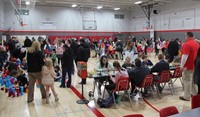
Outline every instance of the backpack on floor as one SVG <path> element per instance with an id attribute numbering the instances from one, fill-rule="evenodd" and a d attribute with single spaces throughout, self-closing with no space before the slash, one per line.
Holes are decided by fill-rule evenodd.
<path id="1" fill-rule="evenodd" d="M 99 99 L 98 98 L 98 103 L 101 108 L 107 108 L 111 107 L 114 102 L 113 96 L 111 96 L 103 100 Z"/>

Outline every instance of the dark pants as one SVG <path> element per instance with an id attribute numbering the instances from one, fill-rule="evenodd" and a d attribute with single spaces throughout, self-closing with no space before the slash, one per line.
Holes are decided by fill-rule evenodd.
<path id="1" fill-rule="evenodd" d="M 135 89 L 135 85 L 140 86 L 141 85 L 141 81 L 140 80 L 136 78 L 131 77 L 129 78 L 131 82 L 131 93 L 135 93 L 133 92 Z"/>
<path id="2" fill-rule="evenodd" d="M 62 68 L 62 77 L 61 86 L 64 87 L 65 87 L 66 73 L 68 73 L 68 78 L 67 87 L 70 87 L 71 85 L 71 78 L 72 74 L 71 71 L 72 73 L 72 68 Z"/>
<path id="3" fill-rule="evenodd" d="M 110 77 L 101 77 L 98 81 L 98 85 L 99 83 L 98 87 L 100 91 L 101 89 L 102 84 L 103 86 L 103 82 L 108 80 L 110 84 L 109 78 L 110 80 Z"/>
<path id="4" fill-rule="evenodd" d="M 148 46 L 145 46 L 144 52 L 146 56 L 147 54 L 147 50 Z"/>
<path id="5" fill-rule="evenodd" d="M 197 85 L 198 85 L 198 94 L 200 94 L 200 80 Z"/>
<path id="6" fill-rule="evenodd" d="M 58 60 L 58 65 L 59 65 L 61 61 L 62 64 L 62 55 L 56 55 Z"/>
<path id="7" fill-rule="evenodd" d="M 4 62 L 2 60 L 0 63 L 0 71 L 2 71 L 3 66 Z"/>
<path id="8" fill-rule="evenodd" d="M 166 48 L 162 48 L 162 54 L 165 55 L 166 53 Z"/>
<path id="9" fill-rule="evenodd" d="M 153 75 L 153 82 L 157 82 L 160 78 L 159 75 Z M 163 89 L 162 88 L 160 85 L 161 84 L 155 84 L 156 87 L 157 85 L 159 92 L 160 90 L 160 94 L 161 93 Z"/>
<path id="10" fill-rule="evenodd" d="M 158 55 L 159 53 L 159 49 L 155 49 L 155 54 Z"/>
<path id="11" fill-rule="evenodd" d="M 112 82 L 109 82 L 109 85 L 106 85 L 105 88 L 110 96 L 111 94 L 112 96 L 112 90 L 114 90 L 116 86 L 116 84 Z M 117 92 L 114 93 L 115 99 L 119 96 L 115 93 Z"/>
<path id="12" fill-rule="evenodd" d="M 170 55 L 169 53 L 169 58 L 168 62 L 171 63 L 173 61 L 174 57 L 174 55 Z"/>

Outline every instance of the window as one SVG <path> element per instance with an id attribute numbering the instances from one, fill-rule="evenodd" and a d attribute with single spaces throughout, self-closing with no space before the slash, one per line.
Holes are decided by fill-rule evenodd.
<path id="1" fill-rule="evenodd" d="M 124 19 L 124 15 L 122 14 L 115 14 L 114 17 L 116 19 Z"/>

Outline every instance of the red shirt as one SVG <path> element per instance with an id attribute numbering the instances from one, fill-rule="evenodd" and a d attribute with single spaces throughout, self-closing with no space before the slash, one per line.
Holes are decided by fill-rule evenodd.
<path id="1" fill-rule="evenodd" d="M 169 43 L 170 42 L 166 41 L 165 46 L 165 48 L 168 48 Z"/>
<path id="2" fill-rule="evenodd" d="M 182 50 L 182 56 L 183 54 L 188 55 L 188 58 L 184 66 L 184 68 L 187 68 L 187 70 L 194 70 L 194 62 L 196 58 L 199 46 L 199 44 L 192 38 L 188 38 L 184 44 L 183 43 Z"/>

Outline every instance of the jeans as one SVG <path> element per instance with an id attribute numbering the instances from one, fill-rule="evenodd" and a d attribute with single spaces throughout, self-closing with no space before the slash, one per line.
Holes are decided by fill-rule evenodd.
<path id="1" fill-rule="evenodd" d="M 67 87 L 70 87 L 71 85 L 71 80 L 72 72 L 72 68 L 62 68 L 62 75 L 61 86 L 65 87 L 66 73 L 68 73 L 68 78 Z"/>

